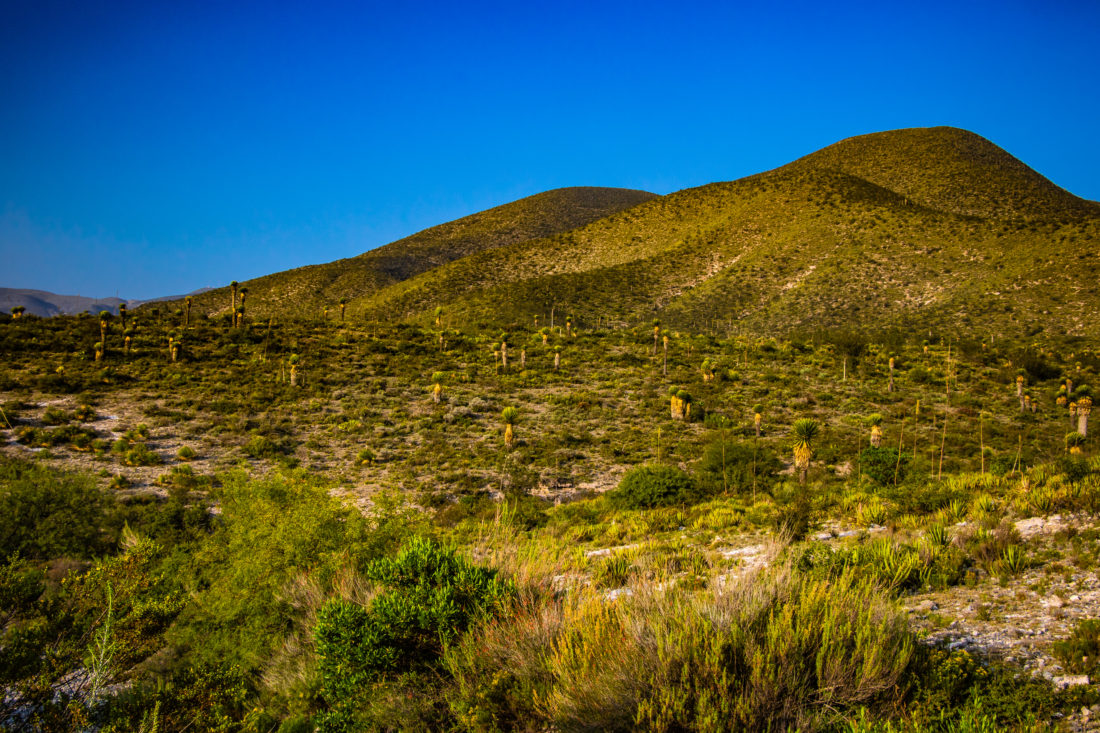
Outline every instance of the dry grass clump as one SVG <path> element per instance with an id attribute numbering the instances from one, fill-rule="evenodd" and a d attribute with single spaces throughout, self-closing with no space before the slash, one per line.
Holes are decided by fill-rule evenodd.
<path id="1" fill-rule="evenodd" d="M 453 708 L 464 725 L 476 731 L 549 726 L 564 731 L 693 730 L 719 726 L 732 729 L 813 728 L 856 706 L 877 704 L 892 695 L 914 652 L 904 617 L 876 584 L 847 572 L 829 582 L 807 577 L 781 566 L 704 593 L 662 592 L 658 585 L 637 585 L 612 601 L 606 594 L 583 592 L 522 606 L 513 617 L 491 621 L 448 650 L 446 665 L 458 684 Z"/>

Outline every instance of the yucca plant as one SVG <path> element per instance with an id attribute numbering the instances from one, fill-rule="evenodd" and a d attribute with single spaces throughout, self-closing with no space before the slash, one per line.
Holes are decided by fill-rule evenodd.
<path id="1" fill-rule="evenodd" d="M 436 370 L 431 376 L 431 381 L 433 385 L 432 392 L 434 402 L 439 403 L 441 400 L 443 389 L 443 383 L 446 377 L 445 373 Z"/>
<path id="2" fill-rule="evenodd" d="M 895 358 L 890 356 L 888 364 L 889 368 L 889 373 L 888 392 L 892 393 L 894 390 L 894 380 Z"/>
<path id="3" fill-rule="evenodd" d="M 704 382 L 708 382 L 714 380 L 716 364 L 708 358 L 702 362 L 701 369 L 702 377 Z"/>
<path id="4" fill-rule="evenodd" d="M 653 335 L 654 339 L 653 346 L 653 355 L 655 356 L 657 352 L 658 343 L 660 332 L 660 321 L 655 319 L 653 322 Z"/>
<path id="5" fill-rule="evenodd" d="M 340 312 L 340 317 L 341 323 L 345 321 L 346 314 L 347 300 L 346 298 L 342 298 L 339 300 Z"/>
<path id="6" fill-rule="evenodd" d="M 514 445 L 515 437 L 514 430 L 514 426 L 519 416 L 519 409 L 513 406 L 509 406 L 504 409 L 501 416 L 505 426 L 504 441 L 506 446 L 510 448 Z"/>
<path id="7" fill-rule="evenodd" d="M 230 282 L 231 296 L 231 305 L 230 312 L 231 314 L 235 312 L 237 305 L 237 299 L 239 283 L 235 280 Z"/>
<path id="8" fill-rule="evenodd" d="M 676 398 L 681 408 L 681 416 L 678 418 L 689 422 L 690 418 L 692 399 L 691 395 L 685 390 L 679 389 L 676 394 Z"/>
<path id="9" fill-rule="evenodd" d="M 759 438 L 761 434 L 761 429 L 763 417 L 763 405 L 757 403 L 753 408 L 753 419 L 755 431 L 755 437 Z"/>
<path id="10" fill-rule="evenodd" d="M 100 346 L 98 350 L 102 358 L 106 358 L 106 350 L 108 323 L 110 316 L 109 312 L 103 311 L 100 315 L 99 323 L 100 327 Z M 96 361 L 100 361 L 100 357 L 97 357 Z"/>
<path id="11" fill-rule="evenodd" d="M 548 344 L 549 337 L 551 332 L 550 328 L 544 327 L 538 330 L 541 336 L 543 345 Z"/>
<path id="12" fill-rule="evenodd" d="M 184 299 L 184 328 L 189 327 L 190 315 L 193 302 L 193 298 L 189 296 Z"/>
<path id="13" fill-rule="evenodd" d="M 817 420 L 810 418 L 802 418 L 795 421 L 792 430 L 795 440 L 793 452 L 795 466 L 799 472 L 800 482 L 804 484 L 807 476 L 814 449 L 813 443 L 820 432 L 820 425 Z"/>
<path id="14" fill-rule="evenodd" d="M 554 359 L 553 366 L 554 371 L 558 371 L 560 368 L 561 351 L 560 347 L 555 347 Z"/>
<path id="15" fill-rule="evenodd" d="M 290 381 L 290 386 L 298 386 L 299 380 L 299 365 L 300 359 L 297 354 L 293 354 L 288 358 Z"/>
<path id="16" fill-rule="evenodd" d="M 1091 411 L 1092 400 L 1090 396 L 1085 396 L 1077 401 L 1077 411 L 1078 425 L 1077 432 L 1087 437 L 1087 428 L 1088 418 Z"/>
<path id="17" fill-rule="evenodd" d="M 883 433 L 881 426 L 883 422 L 883 416 L 879 413 L 874 413 L 868 416 L 867 422 L 870 426 L 870 443 L 872 447 L 880 447 Z"/>
<path id="18" fill-rule="evenodd" d="M 11 309 L 12 319 L 15 320 L 22 318 L 26 310 L 25 306 L 15 306 Z"/>
<path id="19" fill-rule="evenodd" d="M 1024 388 L 1026 381 L 1026 373 L 1022 370 L 1020 370 L 1015 378 L 1016 390 L 1021 412 L 1025 410 L 1024 395 Z"/>

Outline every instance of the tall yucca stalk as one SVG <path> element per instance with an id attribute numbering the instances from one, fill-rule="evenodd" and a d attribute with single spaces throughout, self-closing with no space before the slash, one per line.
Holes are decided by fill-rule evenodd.
<path id="1" fill-rule="evenodd" d="M 100 351 L 103 359 L 106 357 L 107 332 L 109 315 L 107 312 L 101 312 L 99 321 L 101 337 L 100 341 L 101 345 Z"/>
<path id="2" fill-rule="evenodd" d="M 1016 377 L 1015 381 L 1017 396 L 1019 403 L 1021 412 L 1025 411 L 1025 399 L 1024 388 L 1026 381 L 1026 379 L 1022 370 Z"/>
<path id="3" fill-rule="evenodd" d="M 445 378 L 445 373 L 436 371 L 432 374 L 431 379 L 433 386 L 432 393 L 434 402 L 439 403 L 441 400 L 443 389 L 442 385 Z"/>
<path id="4" fill-rule="evenodd" d="M 795 467 L 799 471 L 800 483 L 805 483 L 814 450 L 813 443 L 820 431 L 820 424 L 812 418 L 803 418 L 795 421 L 792 430 L 795 440 L 793 451 Z"/>
<path id="5" fill-rule="evenodd" d="M 1077 405 L 1078 427 L 1077 431 L 1083 436 L 1087 436 L 1087 427 L 1088 419 L 1091 409 L 1092 401 L 1090 397 L 1086 396 L 1078 401 Z"/>
<path id="6" fill-rule="evenodd" d="M 347 300 L 346 298 L 342 298 L 339 300 L 340 312 L 340 317 L 341 323 L 345 321 L 346 314 Z"/>
<path id="7" fill-rule="evenodd" d="M 658 343 L 660 332 L 660 320 L 653 320 L 653 336 L 654 336 L 653 353 L 654 357 L 657 353 Z"/>
<path id="8" fill-rule="evenodd" d="M 889 370 L 889 375 L 888 392 L 894 392 L 894 372 L 896 364 L 894 357 L 890 357 L 888 362 Z"/>
<path id="9" fill-rule="evenodd" d="M 237 305 L 237 300 L 239 284 L 236 280 L 230 282 L 231 294 L 231 305 L 230 314 L 235 313 Z"/>
<path id="10" fill-rule="evenodd" d="M 189 296 L 185 298 L 184 311 L 184 328 L 189 327 L 190 317 L 193 300 L 192 297 Z"/>

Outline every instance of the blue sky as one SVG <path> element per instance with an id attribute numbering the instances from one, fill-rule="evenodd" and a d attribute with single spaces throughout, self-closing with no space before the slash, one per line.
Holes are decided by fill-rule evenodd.
<path id="1" fill-rule="evenodd" d="M 621 186 L 663 193 L 767 170 L 851 135 L 904 127 L 953 124 L 982 134 L 1077 196 L 1100 200 L 1100 3 L 848 3 L 571 3 L 189 3 L 5 0 L 0 8 L 0 285 L 96 296 L 148 297 L 182 292 L 353 255 L 438 223 L 548 189 L 574 185 Z"/>

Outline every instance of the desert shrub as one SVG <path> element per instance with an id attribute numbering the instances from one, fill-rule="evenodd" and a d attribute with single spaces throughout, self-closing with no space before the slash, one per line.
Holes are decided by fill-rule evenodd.
<path id="1" fill-rule="evenodd" d="M 161 457 L 144 443 L 135 443 L 125 451 L 122 459 L 124 464 L 130 466 L 147 466 L 160 465 L 162 461 Z"/>
<path id="2" fill-rule="evenodd" d="M 291 472 L 251 481 L 241 472 L 223 477 L 223 485 L 212 492 L 223 510 L 215 527 L 177 572 L 183 583 L 201 590 L 194 604 L 189 604 L 170 634 L 173 643 L 188 651 L 188 662 L 238 665 L 247 671 L 255 670 L 282 641 L 288 629 L 296 622 L 298 611 L 287 602 L 284 589 L 290 578 L 300 573 L 311 574 L 328 584 L 341 566 L 360 567 L 399 544 L 420 519 L 383 497 L 370 517 L 343 505 L 328 494 L 328 487 L 300 472 Z"/>
<path id="3" fill-rule="evenodd" d="M 197 457 L 197 453 L 193 449 L 188 446 L 182 446 L 177 452 L 177 458 L 182 461 L 189 461 L 193 460 Z"/>
<path id="4" fill-rule="evenodd" d="M 739 493 L 749 493 L 754 489 L 766 493 L 773 487 L 782 465 L 774 451 L 765 446 L 756 446 L 749 442 L 718 439 L 708 445 L 696 470 L 696 480 L 705 493 L 713 494 L 728 491 Z"/>
<path id="5" fill-rule="evenodd" d="M 1092 471 L 1089 461 L 1081 456 L 1068 455 L 1062 457 L 1058 462 L 1058 468 L 1068 482 L 1075 483 L 1079 482 L 1091 475 Z"/>
<path id="6" fill-rule="evenodd" d="M 860 454 L 861 472 L 884 486 L 903 483 L 911 457 L 908 453 L 901 452 L 899 461 L 899 452 L 896 448 L 884 447 L 870 447 L 863 450 Z"/>
<path id="7" fill-rule="evenodd" d="M 377 560 L 367 567 L 366 576 L 384 589 L 367 606 L 341 599 L 331 601 L 320 609 L 314 632 L 323 684 L 323 694 L 331 709 L 321 717 L 320 730 L 361 730 L 364 722 L 357 719 L 357 710 L 374 683 L 401 675 L 438 668 L 445 645 L 477 620 L 502 610 L 515 593 L 512 585 L 489 570 L 470 563 L 450 549 L 446 549 L 421 536 L 407 543 L 395 557 Z"/>
<path id="8" fill-rule="evenodd" d="M 637 466 L 626 473 L 618 486 L 610 495 L 613 502 L 625 508 L 638 509 L 689 503 L 696 501 L 700 498 L 695 483 L 687 473 L 671 466 L 657 464 Z"/>
<path id="9" fill-rule="evenodd" d="M 1068 671 L 1079 674 L 1086 674 L 1093 676 L 1100 667 L 1100 619 L 1082 619 L 1076 624 L 1069 637 L 1054 644 L 1053 650 L 1055 655 L 1063 664 Z"/>
<path id="10" fill-rule="evenodd" d="M 54 426 L 66 424 L 72 419 L 70 415 L 62 409 L 55 406 L 50 406 L 45 411 L 42 420 L 43 424 Z"/>
<path id="11" fill-rule="evenodd" d="M 255 459 L 268 459 L 275 458 L 284 453 L 283 449 L 270 438 L 264 435 L 253 435 L 242 449 L 243 454 Z"/>
<path id="12" fill-rule="evenodd" d="M 113 536 L 104 532 L 114 501 L 98 489 L 88 476 L 58 472 L 17 460 L 0 459 L 0 558 L 17 553 L 29 559 L 48 559 L 63 556 L 78 558 L 94 557 L 113 546 Z"/>

